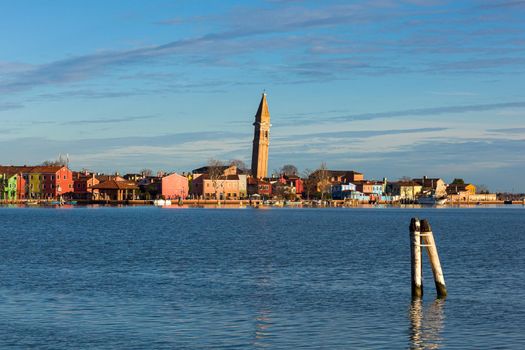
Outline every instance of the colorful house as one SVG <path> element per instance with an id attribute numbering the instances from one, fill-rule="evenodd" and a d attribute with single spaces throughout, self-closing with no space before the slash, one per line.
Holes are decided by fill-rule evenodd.
<path id="1" fill-rule="evenodd" d="M 0 173 L 0 200 L 6 200 L 10 201 L 18 199 L 18 189 L 17 191 L 19 179 L 21 176 L 21 174 L 15 173 Z"/>
<path id="2" fill-rule="evenodd" d="M 402 200 L 415 200 L 422 191 L 422 185 L 414 181 L 399 181 L 395 182 L 389 182 L 387 185 L 387 193 L 398 198 Z"/>
<path id="3" fill-rule="evenodd" d="M 31 189 L 33 194 L 37 194 L 38 196 L 33 198 L 42 198 L 47 199 L 58 198 L 62 196 L 71 196 L 74 190 L 73 187 L 74 182 L 72 171 L 65 166 L 36 166 L 29 172 Z"/>
<path id="4" fill-rule="evenodd" d="M 447 187 L 446 192 L 449 194 L 455 194 L 459 193 L 464 192 L 467 194 L 471 194 L 472 195 L 476 194 L 476 186 L 472 184 L 468 183 L 466 184 L 451 184 Z"/>
<path id="5" fill-rule="evenodd" d="M 27 191 L 27 198 L 32 199 L 38 199 L 42 198 L 41 190 L 40 175 L 39 173 L 33 172 L 31 169 L 29 172 L 24 174 L 24 177 L 27 181 L 28 186 Z"/>
<path id="6" fill-rule="evenodd" d="M 315 185 L 315 191 L 320 192 L 326 192 L 326 189 L 330 190 L 332 185 L 344 183 L 355 183 L 363 181 L 364 177 L 363 173 L 358 172 L 351 170 L 315 170 L 309 177 L 309 179 L 314 181 Z"/>
<path id="7" fill-rule="evenodd" d="M 446 192 L 450 202 L 462 202 L 479 201 L 476 197 L 476 186 L 472 184 L 450 184 L 447 188 Z"/>
<path id="8" fill-rule="evenodd" d="M 159 181 L 160 187 L 159 191 L 162 198 L 167 199 L 176 199 L 180 198 L 184 199 L 188 196 L 189 192 L 189 187 L 188 178 L 184 176 L 180 175 L 176 173 L 173 173 L 168 175 L 162 176 Z"/>
<path id="9" fill-rule="evenodd" d="M 249 196 L 257 195 L 265 199 L 272 197 L 272 186 L 271 182 L 264 179 L 257 179 L 253 177 L 249 177 L 247 180 L 247 190 Z"/>
<path id="10" fill-rule="evenodd" d="M 338 200 L 346 199 L 351 197 L 352 192 L 356 191 L 356 185 L 352 183 L 348 183 L 346 184 L 340 184 L 332 185 L 332 198 Z"/>
<path id="11" fill-rule="evenodd" d="M 21 166 L 0 166 L 0 186 L 2 186 L 0 197 L 6 200 L 16 200 L 23 199 L 27 198 L 27 181 L 26 183 L 27 174 L 33 167 Z M 13 189 L 16 191 L 13 194 Z"/>
<path id="12" fill-rule="evenodd" d="M 83 199 L 88 200 L 92 198 L 92 186 L 96 185 L 96 184 L 100 183 L 99 179 L 93 173 L 83 172 L 73 172 L 73 197 L 76 199 Z"/>
<path id="13" fill-rule="evenodd" d="M 295 196 L 300 197 L 304 190 L 303 180 L 299 177 L 295 175 L 286 175 L 282 174 L 279 179 L 278 182 L 288 187 L 290 193 L 294 194 Z"/>
<path id="14" fill-rule="evenodd" d="M 125 181 L 107 180 L 91 187 L 92 192 L 93 196 L 93 200 L 121 201 L 128 200 L 132 200 L 137 198 L 139 188 L 135 182 L 129 181 Z"/>
<path id="15" fill-rule="evenodd" d="M 447 186 L 444 180 L 440 178 L 429 178 L 425 176 L 422 178 L 412 180 L 422 185 L 422 192 L 430 194 L 434 194 L 437 197 L 442 197 L 446 196 L 447 192 Z"/>
<path id="16" fill-rule="evenodd" d="M 207 166 L 192 170 L 191 181 L 191 187 L 190 192 L 194 198 L 217 199 L 238 199 L 246 197 L 248 193 L 247 176 L 234 165 L 227 166 L 222 166 L 214 168 Z M 217 173 L 221 174 L 210 174 L 210 171 Z"/>
<path id="17" fill-rule="evenodd" d="M 214 199 L 237 199 L 241 198 L 239 189 L 243 186 L 240 185 L 241 180 L 238 175 L 222 175 L 212 180 L 208 174 L 194 174 L 192 185 L 192 195 L 197 198 Z"/>
<path id="18" fill-rule="evenodd" d="M 16 178 L 16 195 L 17 199 L 46 199 L 57 198 L 63 195 L 70 195 L 73 191 L 73 183 L 72 172 L 65 166 L 0 166 L 0 174 L 18 174 Z"/>

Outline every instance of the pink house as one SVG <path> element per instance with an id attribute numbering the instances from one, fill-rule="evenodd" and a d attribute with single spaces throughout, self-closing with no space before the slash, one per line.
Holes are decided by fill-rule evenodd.
<path id="1" fill-rule="evenodd" d="M 180 175 L 176 173 L 172 173 L 172 174 L 161 177 L 160 195 L 165 199 L 176 199 L 181 198 L 185 199 L 188 195 L 189 190 L 188 179 L 184 176 Z"/>

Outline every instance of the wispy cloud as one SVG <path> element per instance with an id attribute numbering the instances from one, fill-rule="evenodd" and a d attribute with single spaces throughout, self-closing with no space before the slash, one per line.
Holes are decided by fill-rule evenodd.
<path id="1" fill-rule="evenodd" d="M 355 114 L 332 116 L 324 116 L 320 118 L 319 116 L 308 116 L 301 115 L 293 116 L 285 121 L 286 124 L 293 124 L 299 121 L 303 123 L 312 123 L 342 121 L 354 121 L 401 117 L 416 116 L 430 116 L 450 114 L 456 114 L 470 112 L 476 112 L 500 110 L 516 108 L 520 109 L 525 107 L 525 102 L 519 101 L 514 102 L 510 102 L 490 104 L 463 105 L 459 106 L 448 106 L 425 108 L 418 108 L 403 110 L 371 113 Z"/>
<path id="2" fill-rule="evenodd" d="M 71 120 L 60 124 L 64 125 L 71 125 L 100 124 L 108 124 L 127 123 L 136 121 L 147 120 L 158 118 L 158 115 L 145 115 L 143 116 L 134 116 L 114 118 L 99 118 L 79 120 Z"/>
<path id="3" fill-rule="evenodd" d="M 378 136 L 391 135 L 411 134 L 416 133 L 424 133 L 442 131 L 447 130 L 447 128 L 438 127 L 427 128 L 399 129 L 371 130 L 363 130 L 345 131 L 323 132 L 315 133 L 297 134 L 293 134 L 282 137 L 285 139 L 295 139 L 299 137 L 304 139 L 319 138 L 342 139 L 348 139 L 365 138 Z"/>
<path id="4" fill-rule="evenodd" d="M 21 104 L 17 103 L 0 103 L 0 112 L 9 110 L 22 108 L 25 107 Z"/>
<path id="5" fill-rule="evenodd" d="M 525 127 L 517 127 L 515 128 L 507 128 L 491 129 L 487 129 L 487 132 L 497 133 L 508 134 L 525 134 Z"/>
<path id="6" fill-rule="evenodd" d="M 268 6 L 244 6 L 233 8 L 225 13 L 202 16 L 168 18 L 157 23 L 176 25 L 186 24 L 190 21 L 212 22 L 208 33 L 200 36 L 183 38 L 162 44 L 117 51 L 105 51 L 62 59 L 38 65 L 15 63 L 4 64 L 5 73 L 0 83 L 0 93 L 7 93 L 28 90 L 39 86 L 60 85 L 83 81 L 97 77 L 115 74 L 110 68 L 145 63 L 152 63 L 165 56 L 175 57 L 177 63 L 214 65 L 266 70 L 266 76 L 277 77 L 268 74 L 268 63 L 257 60 L 257 54 L 270 48 L 273 54 L 283 55 L 282 62 L 269 64 L 290 82 L 303 83 L 296 79 L 306 77 L 311 81 L 344 79 L 351 75 L 378 75 L 401 74 L 416 72 L 474 72 L 503 67 L 523 68 L 525 62 L 521 56 L 472 57 L 452 60 L 448 57 L 440 59 L 418 59 L 419 63 L 391 60 L 385 64 L 384 50 L 411 56 L 418 50 L 420 54 L 428 54 L 425 50 L 441 50 L 445 55 L 456 49 L 476 51 L 488 48 L 501 48 L 492 42 L 484 47 L 474 47 L 462 44 L 471 33 L 458 30 L 453 36 L 434 33 L 432 29 L 442 29 L 443 14 L 453 10 L 445 10 L 439 2 L 429 3 L 416 1 L 406 2 L 393 2 L 381 0 L 375 0 L 362 3 L 313 4 L 308 2 L 273 2 Z M 379 37 L 368 36 L 363 39 L 346 33 L 354 26 L 366 25 L 380 23 Z M 427 30 L 414 32 L 403 41 L 408 25 L 399 27 L 398 21 L 419 18 Z M 80 96 L 91 98 L 118 97 L 123 93 L 109 91 L 98 94 L 79 91 Z M 521 1 L 496 3 L 496 6 L 517 6 Z M 507 44 L 504 49 L 506 53 L 521 46 Z M 283 43 L 294 46 L 297 52 L 291 56 L 290 47 L 282 48 Z M 384 33 L 393 30 L 398 36 L 385 38 Z M 252 55 L 244 62 L 240 62 L 243 54 Z M 322 32 L 327 29 L 338 28 L 339 32 Z M 309 31 L 308 37 L 293 35 Z M 472 15 L 464 8 L 467 18 L 473 20 Z M 323 34 L 325 38 L 314 39 Z"/>

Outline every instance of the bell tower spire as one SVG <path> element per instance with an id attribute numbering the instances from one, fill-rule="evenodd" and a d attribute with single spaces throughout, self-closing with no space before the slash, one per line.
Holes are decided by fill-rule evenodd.
<path id="1" fill-rule="evenodd" d="M 256 178 L 262 178 L 267 177 L 268 167 L 269 132 L 271 126 L 270 121 L 270 117 L 266 95 L 264 91 L 255 117 L 254 128 L 254 135 L 252 153 L 252 166 L 251 164 L 252 175 Z"/>

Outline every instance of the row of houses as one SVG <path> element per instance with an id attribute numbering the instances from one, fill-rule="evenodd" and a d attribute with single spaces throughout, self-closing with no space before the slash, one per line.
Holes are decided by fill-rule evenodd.
<path id="1" fill-rule="evenodd" d="M 356 171 L 318 170 L 306 178 L 302 178 L 294 174 L 283 174 L 269 178 L 256 179 L 247 172 L 232 165 L 213 167 L 207 166 L 195 169 L 189 173 L 159 173 L 155 175 L 144 174 L 108 175 L 86 172 L 73 172 L 65 166 L 0 166 L 0 200 L 51 199 L 61 198 L 83 200 L 120 201 L 142 199 L 148 200 L 155 199 L 242 199 L 251 197 L 288 199 L 311 198 L 320 197 L 324 199 L 351 200 L 366 202 L 395 201 L 414 201 L 423 196 L 448 197 L 449 201 L 464 202 L 496 200 L 496 194 L 477 194 L 475 185 L 468 183 L 460 183 L 446 184 L 443 179 L 426 177 L 396 181 L 389 181 L 385 178 L 379 181 L 365 179 L 364 174 Z"/>
<path id="2" fill-rule="evenodd" d="M 73 192 L 73 172 L 66 167 L 60 166 L 0 166 L 0 198 L 6 200 L 29 199 L 50 199 L 59 197 L 65 194 Z"/>
<path id="3" fill-rule="evenodd" d="M 333 199 L 349 199 L 361 201 L 416 201 L 422 197 L 447 198 L 449 202 L 472 202 L 497 201 L 496 194 L 482 193 L 477 193 L 477 189 L 475 185 L 470 183 L 457 183 L 447 184 L 442 178 L 430 178 L 426 177 L 402 180 L 398 181 L 389 181 L 385 178 L 381 181 L 365 180 L 360 176 L 356 177 L 351 171 L 351 174 L 341 179 L 337 179 L 337 177 L 331 177 L 331 194 Z M 349 181 L 350 177 L 354 180 Z"/>
<path id="4" fill-rule="evenodd" d="M 142 176 L 138 179 L 131 179 L 117 175 L 108 175 L 85 172 L 73 172 L 65 166 L 0 166 L 0 199 L 9 201 L 38 199 L 43 200 L 49 200 L 61 198 L 72 199 L 99 200 L 113 200 L 120 201 L 124 200 L 165 198 L 169 199 L 186 198 L 189 192 L 187 177 L 175 173 L 155 176 Z"/>

